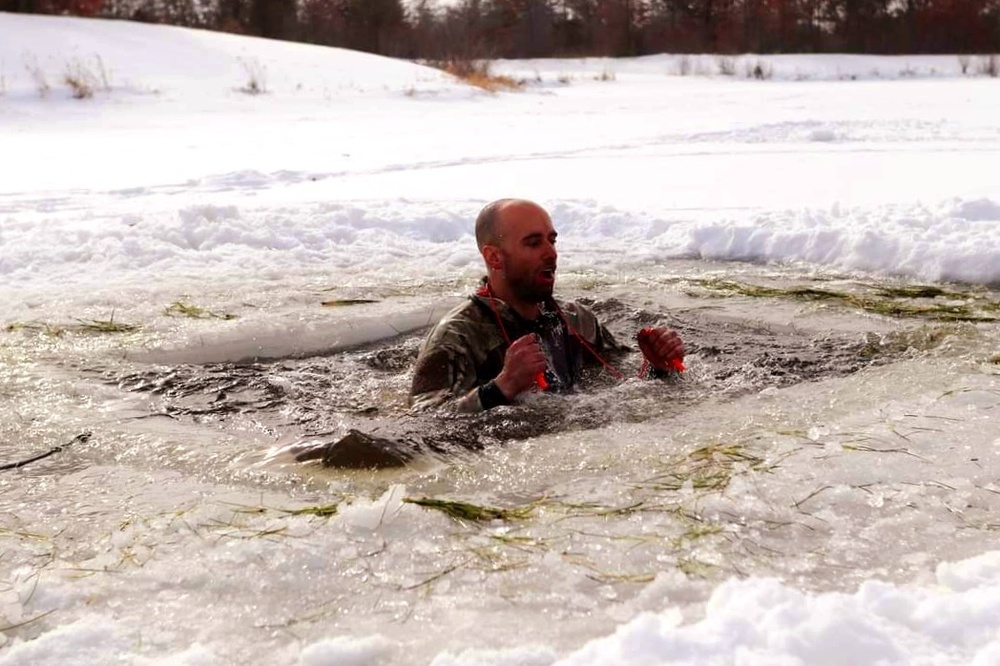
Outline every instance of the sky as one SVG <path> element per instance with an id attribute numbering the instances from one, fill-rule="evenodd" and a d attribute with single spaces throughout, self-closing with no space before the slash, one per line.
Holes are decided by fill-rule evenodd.
<path id="1" fill-rule="evenodd" d="M 403 485 L 490 497 L 498 483 L 533 491 L 549 482 L 575 499 L 615 496 L 601 470 L 600 433 L 586 434 L 566 460 L 524 447 L 454 469 L 396 479 L 331 478 L 303 486 L 257 478 L 239 456 L 283 442 L 253 428 L 220 431 L 170 425 L 111 427 L 152 405 L 71 374 L 86 364 L 201 362 L 324 352 L 419 327 L 465 293 L 481 272 L 470 223 L 483 203 L 506 195 L 533 198 L 549 208 L 560 237 L 560 285 L 579 291 L 605 282 L 638 299 L 664 272 L 692 270 L 699 277 L 757 271 L 850 282 L 954 283 L 967 291 L 1000 284 L 1000 87 L 995 79 L 962 75 L 956 57 L 772 56 L 770 81 L 751 80 L 741 74 L 763 57 L 741 57 L 735 77 L 720 76 L 715 56 L 497 62 L 494 70 L 524 80 L 522 90 L 489 94 L 433 69 L 369 54 L 151 25 L 0 13 L 0 324 L 11 329 L 1 343 L 4 437 L 38 445 L 68 438 L 95 413 L 109 429 L 88 452 L 92 464 L 53 474 L 3 478 L 0 570 L 0 664 L 226 664 L 264 655 L 269 663 L 464 666 L 605 666 L 617 664 L 1000 664 L 1000 554 L 985 548 L 913 551 L 898 576 L 889 562 L 871 566 L 857 585 L 784 575 L 701 581 L 667 565 L 626 590 L 571 571 L 556 552 L 531 554 L 531 572 L 500 584 L 474 569 L 440 583 L 423 601 L 359 581 L 421 583 L 425 565 L 460 528 L 400 501 Z M 997 374 L 969 359 L 995 344 L 995 328 L 945 345 L 953 356 L 918 358 L 883 373 L 788 394 L 786 407 L 764 395 L 688 422 L 677 437 L 711 437 L 714 422 L 738 432 L 763 419 L 812 433 L 874 431 L 914 413 L 925 419 L 913 439 L 929 448 L 942 439 L 985 460 L 996 444 Z M 131 342 L 45 337 L 29 326 L 110 318 L 146 326 Z M 340 514 L 319 527 L 308 517 L 258 513 L 234 519 L 233 504 L 282 506 L 333 497 L 342 502 Z M 837 554 L 852 563 L 852 533 L 880 503 L 848 499 L 845 484 L 823 511 L 845 524 Z M 397 298 L 389 308 L 343 313 L 309 306 L 328 296 Z M 878 525 L 931 533 L 941 522 L 945 500 L 914 518 L 880 515 Z M 604 432 L 620 447 L 670 439 L 670 423 Z M 166 305 L 182 299 L 239 319 L 182 321 L 161 316 Z M 377 552 L 388 543 L 386 568 L 364 573 L 361 553 Z M 749 483 L 721 501 L 739 507 L 756 497 Z M 94 96 L 74 100 L 67 76 L 87 82 Z M 952 467 L 946 484 L 979 498 Z M 631 553 L 611 548 L 602 563 L 618 567 Z M 250 538 L 278 525 L 290 539 Z M 900 506 L 927 499 L 904 488 Z M 769 322 L 794 326 L 814 311 Z M 352 613 L 323 615 L 330 603 L 352 608 Z M 889 458 L 879 464 L 900 475 L 904 466 Z"/>

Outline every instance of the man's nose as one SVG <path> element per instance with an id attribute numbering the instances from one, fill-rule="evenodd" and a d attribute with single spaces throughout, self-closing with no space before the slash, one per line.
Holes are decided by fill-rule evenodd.
<path id="1" fill-rule="evenodd" d="M 550 242 L 546 242 L 544 246 L 543 253 L 543 258 L 547 260 L 548 259 L 553 259 L 553 260 L 557 258 L 557 252 L 555 244 Z"/>

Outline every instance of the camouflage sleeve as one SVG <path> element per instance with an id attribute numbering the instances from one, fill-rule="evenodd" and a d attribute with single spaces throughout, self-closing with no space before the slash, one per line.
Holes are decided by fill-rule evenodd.
<path id="1" fill-rule="evenodd" d="M 476 412 L 483 411 L 476 381 L 476 372 L 471 358 L 459 349 L 454 349 L 429 342 L 418 358 L 411 386 L 410 399 L 411 410 L 418 411 L 441 407 L 458 412 Z"/>

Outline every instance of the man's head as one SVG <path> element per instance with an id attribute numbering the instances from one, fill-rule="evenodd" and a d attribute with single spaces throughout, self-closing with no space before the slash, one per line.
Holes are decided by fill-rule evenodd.
<path id="1" fill-rule="evenodd" d="M 517 308 L 531 306 L 552 297 L 557 257 L 555 245 L 557 235 L 547 212 L 534 202 L 517 199 L 502 199 L 491 203 L 482 209 L 476 221 L 476 236 L 478 245 L 487 267 L 489 282 L 495 294 Z"/>

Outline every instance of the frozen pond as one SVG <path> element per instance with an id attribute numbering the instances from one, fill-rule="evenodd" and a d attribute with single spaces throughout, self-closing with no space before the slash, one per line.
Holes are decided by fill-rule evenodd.
<path id="1" fill-rule="evenodd" d="M 627 61 L 543 61 L 497 65 L 532 82 L 520 93 L 479 94 L 424 67 L 349 53 L 148 26 L 0 15 L 0 54 L 12 62 L 30 48 L 55 82 L 66 58 L 98 51 L 116 73 L 112 89 L 83 104 L 57 90 L 40 99 L 28 75 L 9 75 L 0 140 L 25 159 L 4 163 L 0 199 L 0 465 L 64 449 L 0 476 L 0 664 L 334 664 L 463 666 L 657 664 L 991 664 L 1000 659 L 1000 556 L 997 551 L 1000 457 L 1000 91 L 993 80 L 961 77 L 954 58 L 776 58 L 773 82 L 675 76 L 673 56 Z M 470 230 L 477 209 L 493 197 L 533 196 L 550 209 L 561 239 L 557 295 L 587 300 L 622 340 L 654 320 L 679 329 L 690 351 L 683 381 L 659 383 L 593 377 L 588 391 L 471 417 L 413 416 L 405 410 L 411 365 L 427 326 L 468 295 L 482 272 Z M 422 455 L 400 470 L 337 470 L 293 457 L 352 429 L 460 444 L 454 453 Z M 266 62 L 273 90 L 254 99 L 234 91 L 241 57 Z M 632 374 L 639 360 L 627 355 L 615 362 Z"/>

